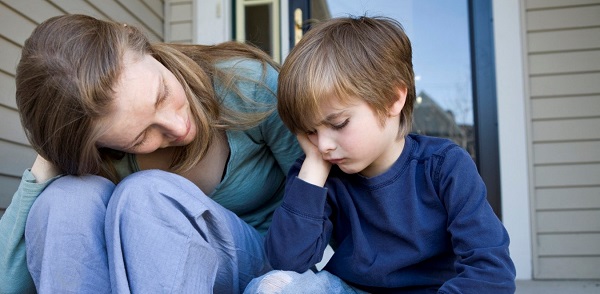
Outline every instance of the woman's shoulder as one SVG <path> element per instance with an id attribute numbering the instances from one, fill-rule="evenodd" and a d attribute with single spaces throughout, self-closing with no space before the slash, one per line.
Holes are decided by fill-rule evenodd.
<path id="1" fill-rule="evenodd" d="M 278 72 L 274 67 L 267 63 L 256 59 L 240 58 L 219 62 L 218 67 L 225 72 L 230 75 L 230 79 L 226 79 L 227 83 L 221 83 L 219 79 L 215 85 L 218 95 L 224 97 L 224 101 L 231 107 L 246 106 L 259 107 L 254 103 L 265 104 L 265 111 L 271 108 L 271 105 L 276 102 L 275 94 L 277 89 L 277 84 Z"/>
<path id="2" fill-rule="evenodd" d="M 221 61 L 216 64 L 216 67 L 222 70 L 226 71 L 230 71 L 247 79 L 259 81 L 261 80 L 265 80 L 265 74 L 267 79 L 273 76 L 277 76 L 277 70 L 272 66 L 266 62 L 261 61 L 256 59 L 244 58 L 235 58 L 232 59 Z"/>

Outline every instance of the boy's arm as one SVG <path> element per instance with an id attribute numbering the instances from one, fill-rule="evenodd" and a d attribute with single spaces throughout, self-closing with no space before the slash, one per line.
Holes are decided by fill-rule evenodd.
<path id="1" fill-rule="evenodd" d="M 291 169 L 287 180 L 286 191 L 282 205 L 274 213 L 272 222 L 265 239 L 265 245 L 268 258 L 273 268 L 283 270 L 290 270 L 303 273 L 321 260 L 331 235 L 332 225 L 328 218 L 331 210 L 327 202 L 327 189 L 304 181 L 297 176 L 300 171 L 300 164 L 303 160 L 299 160 Z"/>
<path id="2" fill-rule="evenodd" d="M 0 293 L 35 293 L 35 286 L 27 268 L 25 252 L 25 239 L 24 237 L 25 225 L 29 211 L 38 195 L 42 192 L 45 187 L 57 177 L 58 173 L 55 167 L 39 156 L 38 157 L 31 169 L 25 171 L 18 189 L 15 193 L 10 204 L 5 213 L 0 220 L 0 259 Z"/>
<path id="3" fill-rule="evenodd" d="M 457 276 L 444 284 L 440 289 L 440 293 L 515 293 L 515 268 L 509 254 L 509 237 L 506 230 L 491 208 L 486 198 L 486 188 L 470 156 L 461 147 L 454 147 L 447 152 L 440 163 L 440 172 L 436 174 L 439 192 L 448 214 L 448 222 L 447 229 L 450 234 L 454 251 L 458 258 L 455 264 Z"/>

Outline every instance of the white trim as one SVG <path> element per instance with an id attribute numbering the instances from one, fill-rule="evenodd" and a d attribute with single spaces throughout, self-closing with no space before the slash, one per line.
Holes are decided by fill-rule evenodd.
<path id="1" fill-rule="evenodd" d="M 524 280 L 532 280 L 532 245 L 531 232 L 530 187 L 528 139 L 527 93 L 526 78 L 525 47 L 521 0 L 493 0 L 494 35 L 496 66 L 498 119 L 502 205 L 503 222 L 509 233 L 511 239 L 510 252 L 517 271 L 517 279 Z"/>
<path id="2" fill-rule="evenodd" d="M 192 42 L 197 44 L 212 45 L 231 40 L 232 14 L 232 10 L 230 0 L 192 0 L 193 4 L 192 35 Z"/>
<path id="3" fill-rule="evenodd" d="M 289 15 L 289 1 L 280 1 L 280 15 L 281 23 L 280 21 L 281 33 L 281 37 L 280 41 L 281 47 L 281 65 L 289 53 L 290 44 L 289 39 L 289 28 L 290 24 Z"/>

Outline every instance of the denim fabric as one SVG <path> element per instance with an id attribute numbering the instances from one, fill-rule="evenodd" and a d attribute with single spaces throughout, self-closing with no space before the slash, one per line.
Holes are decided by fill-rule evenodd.
<path id="1" fill-rule="evenodd" d="M 93 176 L 76 177 L 68 176 L 58 179 L 43 192 L 34 204 L 27 220 L 26 239 L 28 266 L 39 292 L 46 293 L 195 293 L 240 293 L 253 278 L 270 270 L 264 251 L 262 236 L 253 228 L 203 194 L 194 184 L 175 174 L 155 170 L 134 173 L 116 186 L 101 177 Z"/>
<path id="2" fill-rule="evenodd" d="M 260 277 L 254 279 L 249 284 L 243 294 L 299 294 L 303 293 L 310 294 L 316 294 L 320 293 L 327 294 L 363 294 L 368 293 L 347 284 L 338 277 L 324 270 L 315 273 L 309 270 L 301 274 L 293 271 L 289 271 L 273 270 Z"/>
<path id="3" fill-rule="evenodd" d="M 110 293 L 109 275 L 104 234 L 104 219 L 106 212 L 106 206 L 115 185 L 103 178 L 94 176 L 84 176 L 82 177 L 63 177 L 58 179 L 46 188 L 34 203 L 28 216 L 25 231 L 27 265 L 39 293 Z"/>

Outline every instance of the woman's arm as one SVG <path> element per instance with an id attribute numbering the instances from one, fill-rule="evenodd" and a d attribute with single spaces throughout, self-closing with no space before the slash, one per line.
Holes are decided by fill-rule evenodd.
<path id="1" fill-rule="evenodd" d="M 38 155 L 31 169 L 31 172 L 35 178 L 37 183 L 43 183 L 50 179 L 55 177 L 60 174 L 60 170 L 55 166 L 51 163 L 42 157 L 43 156 Z"/>
<path id="2" fill-rule="evenodd" d="M 303 154 L 295 135 L 291 133 L 283 123 L 277 111 L 274 111 L 260 126 L 263 138 L 269 147 L 280 166 L 284 174 L 287 174 L 289 170 L 296 160 Z M 275 95 L 277 91 L 277 86 L 278 72 L 269 65 L 263 80 L 266 87 L 257 87 L 256 99 L 260 102 L 276 105 L 277 101 Z"/>
<path id="3" fill-rule="evenodd" d="M 35 286 L 27 268 L 25 252 L 25 242 L 24 233 L 26 221 L 29 211 L 38 195 L 60 174 L 59 170 L 42 157 L 38 155 L 31 169 L 24 172 L 18 189 L 15 193 L 10 204 L 5 213 L 0 220 L 0 259 L 0 293 L 35 293 Z"/>

